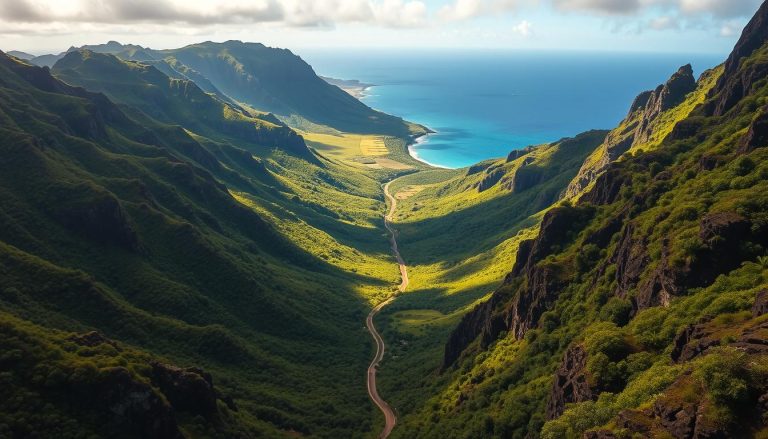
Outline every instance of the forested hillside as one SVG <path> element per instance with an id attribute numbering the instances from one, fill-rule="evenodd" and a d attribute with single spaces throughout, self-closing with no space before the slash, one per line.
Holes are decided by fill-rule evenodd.
<path id="1" fill-rule="evenodd" d="M 38 58 L 21 52 L 0 53 L 0 437 L 235 438 L 378 438 L 385 412 L 395 438 L 709 438 L 768 437 L 768 3 L 762 4 L 725 63 L 695 77 L 691 65 L 681 66 L 666 82 L 639 94 L 618 126 L 534 145 L 461 169 L 439 169 L 415 160 L 407 147 L 428 128 L 379 112 L 317 76 L 309 65 L 289 51 L 241 41 L 207 42 L 166 51 L 111 41 Z M 384 400 L 373 404 L 370 385 Z"/>
<path id="2" fill-rule="evenodd" d="M 434 347 L 429 338 L 450 332 L 439 359 L 428 355 L 417 389 L 406 389 L 406 382 L 392 378 L 389 390 L 395 400 L 407 394 L 412 400 L 402 402 L 406 415 L 393 437 L 590 437 L 762 437 L 765 433 L 765 403 L 768 393 L 768 335 L 765 316 L 768 285 L 768 201 L 765 110 L 768 39 L 768 5 L 762 5 L 725 64 L 694 79 L 687 65 L 656 89 L 639 95 L 625 120 L 589 154 L 570 183 L 562 184 L 554 203 L 529 219 L 537 223 L 530 232 L 507 233 L 515 260 L 491 295 L 476 305 L 456 293 L 442 313 L 458 311 L 448 325 L 435 318 L 420 335 L 407 335 L 401 314 L 392 314 L 390 337 Z M 531 179 L 527 166 L 509 170 L 489 162 L 476 169 L 485 175 L 478 185 L 467 185 L 466 176 L 427 186 L 435 202 L 421 197 L 418 212 L 471 202 L 488 222 L 500 210 L 492 199 L 474 202 L 488 186 L 501 186 L 512 192 Z M 536 154 L 553 146 L 533 147 L 509 157 L 532 167 Z M 409 310 L 434 307 L 430 302 L 411 300 Z M 428 229 L 430 220 L 416 220 L 407 229 Z M 393 374 L 408 372 L 394 359 Z M 507 229 L 499 227 L 490 230 L 501 235 Z M 468 227 L 469 222 L 461 221 L 456 228 Z M 403 244 L 406 260 L 410 249 Z"/>
<path id="3" fill-rule="evenodd" d="M 0 436 L 129 437 L 278 437 L 297 433 L 325 437 L 366 435 L 375 417 L 362 386 L 349 377 L 362 376 L 370 349 L 367 333 L 360 327 L 371 299 L 385 295 L 398 276 L 380 236 L 382 203 L 378 180 L 344 164 L 315 157 L 296 133 L 281 125 L 267 122 L 201 91 L 191 82 L 169 78 L 153 67 L 87 51 L 70 52 L 53 72 L 103 94 L 68 85 L 43 68 L 0 54 L 0 122 L 2 157 L 0 164 L 0 276 L 4 397 L 0 403 Z"/>

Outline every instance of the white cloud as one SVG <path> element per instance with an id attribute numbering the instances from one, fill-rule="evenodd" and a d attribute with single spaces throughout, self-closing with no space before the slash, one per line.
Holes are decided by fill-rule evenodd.
<path id="1" fill-rule="evenodd" d="M 677 18 L 670 16 L 666 15 L 651 19 L 648 25 L 651 29 L 658 30 L 662 30 L 677 29 L 681 26 Z"/>
<path id="2" fill-rule="evenodd" d="M 736 20 L 728 20 L 721 25 L 720 32 L 720 36 L 725 37 L 732 37 L 738 35 L 741 31 L 744 26 L 740 21 Z"/>
<path id="3" fill-rule="evenodd" d="M 760 0 L 678 0 L 681 12 L 688 15 L 709 14 L 718 18 L 730 18 L 754 14 L 762 1 Z"/>
<path id="4" fill-rule="evenodd" d="M 524 20 L 512 27 L 512 31 L 526 38 L 530 37 L 532 34 L 532 25 L 528 20 Z"/>
<path id="5" fill-rule="evenodd" d="M 453 21 L 464 20 L 475 17 L 480 14 L 483 7 L 482 0 L 454 0 L 456 1 L 441 8 L 438 13 L 439 17 L 445 20 Z"/>
<path id="6" fill-rule="evenodd" d="M 383 2 L 371 4 L 377 23 L 392 27 L 418 27 L 424 25 L 427 19 L 427 5 L 421 1 L 384 0 Z"/>
<path id="7" fill-rule="evenodd" d="M 10 23 L 79 23 L 104 24 L 149 23 L 207 25 L 232 24 L 246 24 L 274 22 L 292 26 L 332 26 L 337 23 L 347 23 L 358 22 L 384 26 L 403 27 L 421 26 L 427 19 L 427 7 L 422 1 L 414 0 L 189 0 L 0 0 L 0 20 Z"/>
<path id="8" fill-rule="evenodd" d="M 552 0 L 552 3 L 556 9 L 567 11 L 583 11 L 607 14 L 627 14 L 635 12 L 640 8 L 641 4 L 640 0 Z"/>
<path id="9" fill-rule="evenodd" d="M 718 18 L 729 18 L 752 15 L 757 9 L 763 0 L 550 0 L 553 6 L 557 9 L 565 11 L 579 11 L 613 15 L 630 15 L 653 8 L 670 11 L 687 16 L 698 16 L 707 15 Z"/>

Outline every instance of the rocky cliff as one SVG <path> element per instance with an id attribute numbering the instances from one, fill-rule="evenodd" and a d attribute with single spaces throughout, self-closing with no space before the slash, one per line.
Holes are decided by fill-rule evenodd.
<path id="1" fill-rule="evenodd" d="M 468 407 L 482 406 L 503 413 L 508 403 L 515 406 L 514 414 L 493 416 L 482 425 L 496 432 L 562 437 L 612 438 L 634 433 L 646 437 L 702 438 L 707 437 L 754 437 L 767 431 L 768 396 L 766 309 L 768 231 L 765 213 L 768 208 L 768 149 L 764 100 L 768 96 L 762 51 L 768 51 L 768 6 L 763 5 L 744 33 L 725 66 L 707 74 L 696 84 L 689 66 L 684 66 L 664 85 L 640 95 L 631 106 L 630 115 L 585 162 L 567 194 L 578 195 L 575 202 L 561 202 L 545 211 L 536 239 L 520 243 L 514 267 L 487 301 L 465 315 L 445 345 L 442 373 L 456 373 L 467 380 L 455 384 L 462 393 L 461 405 L 452 415 L 462 418 Z M 531 399 L 536 402 L 510 402 L 512 396 Z M 542 377 L 549 377 L 547 390 L 542 392 Z"/>
<path id="2" fill-rule="evenodd" d="M 657 125 L 662 115 L 682 104 L 689 95 L 697 89 L 697 83 L 694 77 L 691 65 L 685 65 L 672 75 L 666 83 L 658 86 L 655 90 L 642 92 L 633 102 L 628 115 L 618 128 L 610 132 L 605 141 L 582 167 L 566 191 L 566 197 L 571 198 L 575 197 L 582 193 L 600 174 L 606 170 L 609 164 L 618 160 L 621 156 L 635 147 L 649 143 L 657 129 Z"/>

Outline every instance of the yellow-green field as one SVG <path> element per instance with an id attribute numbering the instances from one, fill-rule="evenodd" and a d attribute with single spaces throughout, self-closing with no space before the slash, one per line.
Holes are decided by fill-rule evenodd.
<path id="1" fill-rule="evenodd" d="M 399 332 L 412 334 L 416 336 L 423 336 L 428 327 L 434 325 L 439 324 L 441 319 L 447 317 L 442 313 L 435 310 L 408 310 L 398 312 L 393 314 L 391 323 Z"/>

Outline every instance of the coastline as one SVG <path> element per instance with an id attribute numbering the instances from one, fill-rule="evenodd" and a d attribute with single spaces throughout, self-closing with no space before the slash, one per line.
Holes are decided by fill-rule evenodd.
<path id="1" fill-rule="evenodd" d="M 375 84 L 371 84 L 352 79 L 352 80 L 333 78 L 332 77 L 320 76 L 320 78 L 330 84 L 338 87 L 359 100 L 361 100 L 368 96 L 369 89 L 375 86 Z"/>
<path id="2" fill-rule="evenodd" d="M 376 84 L 366 83 L 356 79 L 341 79 L 323 76 L 319 77 L 332 85 L 336 86 L 362 102 L 370 95 L 369 91 L 376 86 Z M 427 131 L 422 134 L 411 136 L 406 146 L 408 154 L 415 160 L 433 168 L 446 169 L 457 169 L 430 162 L 420 157 L 417 151 L 417 147 L 426 143 L 429 141 L 428 137 L 438 132 L 422 124 L 418 124 Z"/>
<path id="3" fill-rule="evenodd" d="M 417 145 L 422 145 L 428 143 L 429 139 L 428 138 L 430 135 L 437 134 L 437 132 L 427 127 L 425 127 L 429 132 L 413 137 L 411 141 L 407 145 L 407 150 L 409 155 L 414 159 L 429 166 L 434 168 L 445 169 L 459 169 L 432 163 L 420 157 L 416 149 Z"/>

